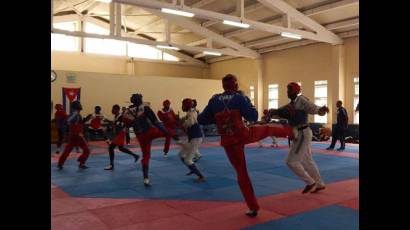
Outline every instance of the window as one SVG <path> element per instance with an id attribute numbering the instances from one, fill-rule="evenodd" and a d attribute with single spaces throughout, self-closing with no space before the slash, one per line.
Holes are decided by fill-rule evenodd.
<path id="1" fill-rule="evenodd" d="M 359 79 L 360 78 L 356 77 L 354 79 L 354 95 L 353 106 L 353 110 L 355 110 L 359 101 Z M 355 124 L 359 124 L 359 112 L 354 112 L 354 118 L 353 123 Z"/>
<path id="2" fill-rule="evenodd" d="M 126 56 L 126 42 L 122 41 L 109 39 L 89 38 L 85 38 L 85 53 L 103 54 L 121 56 Z M 91 23 L 86 23 L 85 26 L 85 32 L 90 33 L 96 34 L 107 35 L 109 34 L 109 30 L 96 25 Z"/>
<path id="3" fill-rule="evenodd" d="M 278 108 L 278 104 L 279 88 L 278 84 L 272 84 L 268 85 L 268 109 L 277 108 Z"/>
<path id="4" fill-rule="evenodd" d="M 139 58 L 143 58 L 152 59 L 161 60 L 162 56 L 162 51 L 146 45 L 132 43 L 128 42 L 127 44 L 128 48 L 128 56 L 133 57 Z"/>
<path id="5" fill-rule="evenodd" d="M 87 53 L 100 54 L 140 58 L 160 60 L 171 61 L 179 61 L 179 58 L 161 51 L 153 47 L 146 45 L 111 39 L 89 38 L 84 38 L 84 52 Z M 60 34 L 51 34 L 51 50 L 70 51 L 79 51 L 79 38 Z M 88 33 L 104 35 L 109 35 L 109 29 L 91 23 L 85 22 L 85 32 Z M 54 27 L 59 29 L 71 31 L 78 31 L 78 22 L 67 22 L 63 23 L 57 23 L 53 24 Z"/>
<path id="6" fill-rule="evenodd" d="M 252 104 L 255 105 L 255 91 L 254 86 L 250 86 L 250 99 Z"/>
<path id="7" fill-rule="evenodd" d="M 323 106 L 327 104 L 327 80 L 322 80 L 320 81 L 316 81 L 314 82 L 315 88 L 314 92 L 315 100 L 315 104 L 319 106 Z M 327 123 L 327 115 L 323 116 L 315 115 L 314 118 L 314 122 L 319 123 Z"/>
<path id="8" fill-rule="evenodd" d="M 166 53 L 163 53 L 163 60 L 168 61 L 178 61 L 180 60 L 176 57 Z"/>
<path id="9" fill-rule="evenodd" d="M 69 51 L 73 52 L 75 51 L 79 51 L 79 38 L 71 36 L 69 36 L 61 34 L 51 34 L 51 48 L 52 50 L 61 51 Z M 54 23 L 53 26 L 54 28 L 71 31 L 76 31 L 77 29 L 77 22 L 66 22 L 62 23 Z"/>

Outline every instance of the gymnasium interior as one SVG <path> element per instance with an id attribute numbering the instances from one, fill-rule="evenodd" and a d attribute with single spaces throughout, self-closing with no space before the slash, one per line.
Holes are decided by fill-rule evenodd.
<path id="1" fill-rule="evenodd" d="M 214 229 L 241 229 L 310 230 L 359 229 L 359 0 L 51 0 L 51 146 L 50 150 L 51 226 L 53 230 L 59 230 Z M 82 117 L 93 114 L 96 106 L 100 106 L 104 119 L 113 120 L 112 106 L 129 107 L 131 94 L 139 93 L 155 114 L 162 109 L 164 100 L 170 100 L 170 107 L 180 119 L 186 113 L 181 109 L 183 98 L 196 99 L 200 115 L 214 95 L 223 93 L 222 80 L 228 73 L 236 76 L 239 88 L 258 112 L 258 121 L 267 109 L 277 109 L 289 103 L 287 84 L 294 81 L 300 86 L 302 95 L 318 106 L 327 106 L 329 111 L 325 116 L 308 115 L 308 124 L 313 134 L 310 151 L 327 188 L 319 192 L 302 194 L 305 183 L 289 169 L 286 163 L 289 147 L 288 138 L 278 136 L 276 147 L 270 138 L 245 145 L 246 166 L 260 207 L 257 217 L 251 218 L 245 215 L 247 207 L 237 181 L 237 176 L 220 142 L 220 136 L 215 124 L 201 126 L 204 136 L 199 149 L 202 157 L 195 163 L 206 178 L 205 183 L 195 183 L 178 156 L 181 147 L 172 138 L 167 158 L 163 153 L 165 138 L 157 138 L 152 142 L 149 175 L 152 186 L 144 187 L 140 164 L 121 151 L 115 150 L 115 171 L 103 170 L 109 162 L 108 146 L 103 136 L 87 132 L 89 124 L 85 123 L 84 133 L 90 152 L 85 169 L 79 169 L 77 159 L 82 150 L 73 149 L 61 171 L 56 167 L 61 153 L 57 154 L 57 131 L 55 119 L 55 105 L 59 103 L 68 114 L 72 100 L 79 100 L 83 106 Z M 329 149 L 339 113 L 335 103 L 341 100 L 349 121 L 345 130 L 345 148 L 341 150 L 339 140 L 334 149 Z M 142 156 L 140 142 L 130 128 L 130 143 L 124 147 Z M 113 131 L 109 122 L 103 123 L 102 128 L 110 139 Z M 174 128 L 180 139 L 187 140 L 186 134 L 182 129 Z"/>

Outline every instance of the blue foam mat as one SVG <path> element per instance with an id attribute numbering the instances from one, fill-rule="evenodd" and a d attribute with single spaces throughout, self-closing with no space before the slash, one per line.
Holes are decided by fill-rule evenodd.
<path id="1" fill-rule="evenodd" d="M 115 153 L 115 171 L 106 171 L 102 169 L 110 162 L 107 154 L 91 155 L 87 162 L 89 169 L 84 170 L 78 169 L 78 162 L 74 159 L 67 160 L 63 170 L 59 172 L 52 163 L 51 176 L 52 183 L 60 187 L 72 196 L 119 198 L 167 199 L 239 201 L 243 199 L 237 184 L 235 172 L 222 147 L 201 147 L 200 151 L 203 157 L 196 165 L 207 178 L 208 182 L 201 184 L 192 183 L 196 175 L 184 176 L 188 171 L 187 167 L 183 165 L 178 156 L 178 149 L 171 149 L 168 158 L 162 157 L 162 150 L 153 150 L 150 163 L 150 177 L 153 187 L 147 190 L 142 184 L 142 175 L 140 163 L 135 164 L 133 158 L 126 154 Z M 245 148 L 248 171 L 258 197 L 286 192 L 303 188 L 304 184 L 287 167 L 285 163 L 287 150 L 268 148 Z M 358 177 L 358 159 L 339 157 L 331 155 L 315 154 L 313 156 L 318 165 L 325 184 Z"/>
<path id="2" fill-rule="evenodd" d="M 359 212 L 356 210 L 335 205 L 333 205 L 324 207 L 305 212 L 292 216 L 259 224 L 248 227 L 242 229 L 251 230 L 263 230 L 267 229 L 284 230 L 350 230 L 354 230 L 359 229 Z"/>

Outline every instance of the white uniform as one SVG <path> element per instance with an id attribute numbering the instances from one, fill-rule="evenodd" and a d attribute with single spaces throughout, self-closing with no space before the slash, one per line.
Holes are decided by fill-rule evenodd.
<path id="1" fill-rule="evenodd" d="M 312 131 L 309 126 L 303 129 L 301 128 L 307 126 L 307 114 L 317 114 L 320 107 L 310 102 L 308 98 L 307 98 L 300 94 L 295 100 L 293 105 L 295 110 L 300 110 L 306 112 L 306 119 L 302 122 L 296 122 L 301 124 L 292 125 L 294 129 L 293 130 L 295 137 L 291 144 L 289 153 L 286 162 L 289 168 L 308 185 L 310 185 L 316 182 L 318 186 L 325 186 L 322 180 L 317 166 L 312 157 L 311 146 L 312 135 Z"/>
<path id="2" fill-rule="evenodd" d="M 196 152 L 194 154 L 194 158 L 199 159 L 201 157 L 201 153 L 199 151 L 199 147 Z M 198 111 L 195 107 L 195 110 L 198 116 L 199 112 L 199 109 Z"/>
<path id="3" fill-rule="evenodd" d="M 179 151 L 179 156 L 184 159 L 184 161 L 187 165 L 191 165 L 193 164 L 193 160 L 192 159 L 199 153 L 198 151 L 199 147 L 202 142 L 203 138 L 201 137 L 194 137 L 196 138 L 191 138 L 189 142 L 183 143 L 181 144 L 182 148 L 180 152 Z M 197 117 L 197 113 L 194 109 L 190 109 L 187 113 L 185 117 L 183 118 L 184 120 L 182 126 L 187 129 L 191 128 L 194 125 L 198 125 Z"/>

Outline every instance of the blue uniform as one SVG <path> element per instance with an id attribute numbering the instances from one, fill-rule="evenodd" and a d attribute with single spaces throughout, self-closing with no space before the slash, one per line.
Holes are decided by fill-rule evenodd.
<path id="1" fill-rule="evenodd" d="M 253 187 L 246 168 L 246 160 L 244 154 L 244 145 L 246 141 L 243 137 L 247 136 L 247 129 L 244 124 L 242 117 L 249 121 L 256 121 L 258 117 L 258 114 L 256 110 L 246 99 L 246 98 L 238 93 L 227 91 L 221 94 L 217 94 L 212 97 L 203 112 L 198 117 L 198 122 L 203 125 L 216 123 L 218 127 L 218 131 L 221 136 L 221 144 L 224 148 L 230 162 L 236 171 L 238 184 L 244 197 L 249 209 L 256 211 L 260 209 L 254 192 Z"/>
<path id="2" fill-rule="evenodd" d="M 210 100 L 208 104 L 202 113 L 198 117 L 198 121 L 201 125 L 205 125 L 212 124 L 216 123 L 215 119 L 214 114 L 223 111 L 225 108 L 225 103 L 227 108 L 240 111 L 241 115 L 248 121 L 257 121 L 258 115 L 257 111 L 246 98 L 238 93 L 230 92 L 226 92 L 214 95 Z"/>

